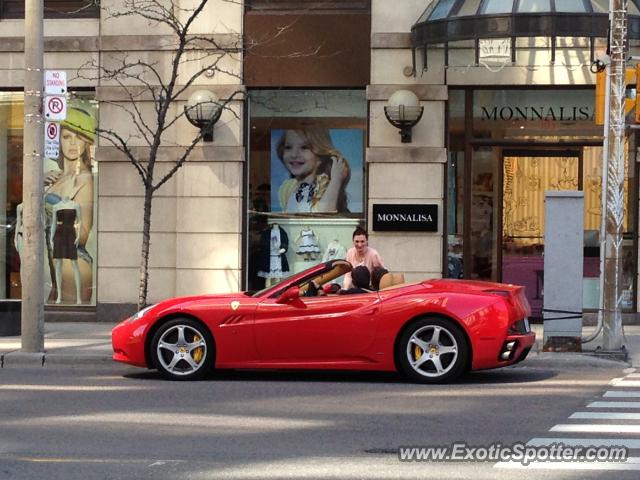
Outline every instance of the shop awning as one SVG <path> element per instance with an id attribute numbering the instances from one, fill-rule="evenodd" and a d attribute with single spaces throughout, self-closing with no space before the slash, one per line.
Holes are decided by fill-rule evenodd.
<path id="1" fill-rule="evenodd" d="M 521 37 L 548 37 L 552 39 L 552 49 L 555 53 L 555 39 L 559 37 L 588 38 L 591 42 L 592 59 L 594 39 L 608 37 L 609 20 L 608 16 L 609 0 L 433 0 L 411 29 L 412 45 L 414 49 L 427 49 L 430 45 L 443 44 L 447 50 L 448 43 L 465 40 L 475 40 L 477 45 L 479 39 L 511 38 L 515 44 L 515 39 Z M 628 39 L 640 39 L 640 0 L 628 0 Z M 515 56 L 515 47 L 512 51 Z"/>

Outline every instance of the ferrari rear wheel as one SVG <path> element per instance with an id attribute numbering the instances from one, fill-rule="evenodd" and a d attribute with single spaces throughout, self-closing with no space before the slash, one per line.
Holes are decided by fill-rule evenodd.
<path id="1" fill-rule="evenodd" d="M 185 318 L 170 320 L 161 326 L 152 339 L 151 352 L 155 366 L 164 377 L 174 380 L 192 380 L 200 378 L 213 368 L 214 362 L 214 344 L 210 332 L 201 324 L 191 319 Z"/>
<path id="2" fill-rule="evenodd" d="M 469 352 L 464 336 L 460 328 L 452 322 L 443 318 L 425 318 L 412 323 L 403 332 L 397 345 L 397 358 L 401 372 L 411 380 L 420 383 L 440 383 L 454 379 L 463 373 L 467 360 Z"/>

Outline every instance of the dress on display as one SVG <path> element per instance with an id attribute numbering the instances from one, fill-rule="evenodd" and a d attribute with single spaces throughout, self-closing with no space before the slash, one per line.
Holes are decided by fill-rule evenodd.
<path id="1" fill-rule="evenodd" d="M 53 258 L 63 258 L 76 260 L 78 256 L 77 248 L 75 244 L 76 234 L 75 224 L 77 219 L 76 209 L 61 209 L 56 211 L 56 216 L 55 220 L 57 223 L 55 234 L 53 240 Z"/>
<path id="2" fill-rule="evenodd" d="M 300 255 L 305 255 L 309 254 L 314 255 L 320 253 L 320 250 L 317 237 L 312 229 L 304 229 L 300 231 L 300 233 L 297 242 L 298 247 L 297 248 L 296 253 Z"/>
<path id="3" fill-rule="evenodd" d="M 289 275 L 289 265 L 286 256 L 286 252 L 288 249 L 288 237 L 285 231 L 279 226 L 275 226 L 270 229 L 264 230 L 261 234 L 261 247 L 262 249 L 259 261 L 259 269 L 257 275 L 263 278 L 282 278 Z"/>
<path id="4" fill-rule="evenodd" d="M 337 259 L 346 259 L 346 251 L 345 247 L 340 244 L 338 240 L 333 240 L 328 244 L 322 259 L 323 263 L 324 262 Z"/>

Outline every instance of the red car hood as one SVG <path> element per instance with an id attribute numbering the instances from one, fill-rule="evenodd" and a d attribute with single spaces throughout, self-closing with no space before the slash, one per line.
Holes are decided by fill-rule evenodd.
<path id="1" fill-rule="evenodd" d="M 243 299 L 249 298 L 241 292 L 234 292 L 236 293 L 218 294 L 211 294 L 177 297 L 161 301 L 154 306 L 161 309 L 173 307 L 180 305 L 203 301 L 209 304 L 222 303 L 227 303 L 231 300 L 236 299 Z"/>

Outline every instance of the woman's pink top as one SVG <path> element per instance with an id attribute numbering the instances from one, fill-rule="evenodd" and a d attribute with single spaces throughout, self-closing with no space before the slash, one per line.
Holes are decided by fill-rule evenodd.
<path id="1" fill-rule="evenodd" d="M 371 273 L 375 267 L 384 267 L 383 261 L 380 255 L 375 249 L 368 247 L 364 255 L 364 259 L 360 261 L 356 260 L 356 248 L 352 247 L 347 251 L 346 260 L 354 267 L 365 265 Z M 351 288 L 353 286 L 352 282 L 351 273 L 345 275 L 343 287 L 345 289 Z"/>

